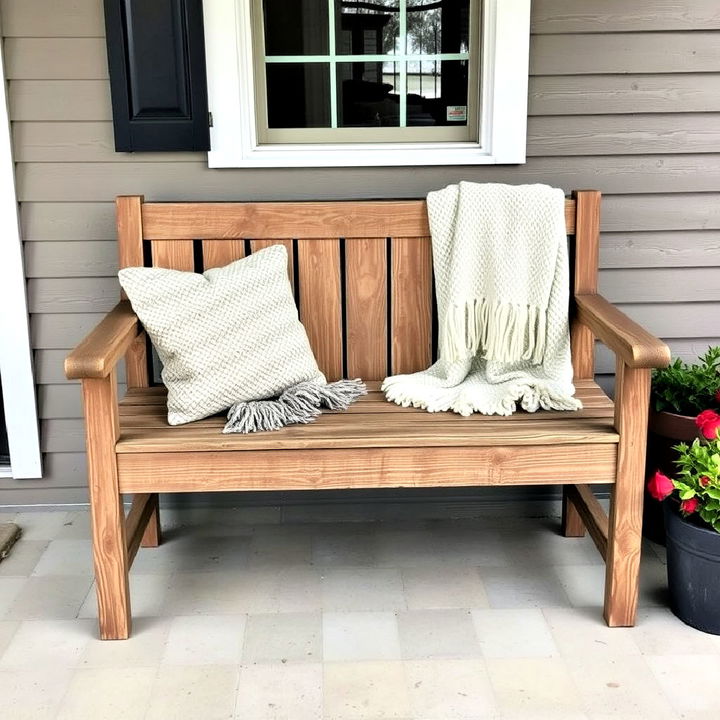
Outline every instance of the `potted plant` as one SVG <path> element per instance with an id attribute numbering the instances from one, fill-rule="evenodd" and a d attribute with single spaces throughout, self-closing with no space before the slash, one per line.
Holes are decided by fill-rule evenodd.
<path id="1" fill-rule="evenodd" d="M 668 581 L 672 611 L 687 624 L 706 632 L 720 635 L 720 414 L 711 409 L 701 412 L 694 421 L 701 437 L 696 437 L 692 444 L 680 443 L 675 447 L 677 471 L 672 479 L 658 470 L 648 481 L 648 491 L 655 499 L 663 501 L 666 525 L 667 565 Z"/>
<path id="2" fill-rule="evenodd" d="M 685 364 L 678 358 L 668 368 L 657 370 L 653 373 L 650 412 L 648 421 L 647 474 L 659 470 L 666 475 L 673 475 L 677 454 L 673 447 L 681 442 L 692 442 L 697 433 L 694 417 L 707 408 L 720 408 L 720 346 L 709 348 L 696 364 Z M 646 501 L 644 508 L 643 534 L 651 540 L 664 544 L 665 534 L 662 507 Z"/>

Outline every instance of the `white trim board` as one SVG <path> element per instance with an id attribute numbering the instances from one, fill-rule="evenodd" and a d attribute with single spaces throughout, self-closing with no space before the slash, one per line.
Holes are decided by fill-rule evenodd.
<path id="1" fill-rule="evenodd" d="M 16 478 L 40 478 L 42 473 L 37 409 L 33 373 L 21 236 L 16 193 L 12 145 L 3 59 L 0 52 L 0 77 L 3 83 L 0 101 L 0 298 L 3 308 L 0 318 L 0 372 L 11 463 L 11 477 Z"/>
<path id="2" fill-rule="evenodd" d="M 530 0 L 483 0 L 482 5 L 482 50 L 479 142 L 290 144 L 262 145 L 258 143 L 255 110 L 256 96 L 252 34 L 252 0 L 203 0 L 209 107 L 213 117 L 213 125 L 210 129 L 211 149 L 208 154 L 208 167 L 318 167 L 503 164 L 524 163 L 526 158 L 526 135 L 530 24 Z"/>

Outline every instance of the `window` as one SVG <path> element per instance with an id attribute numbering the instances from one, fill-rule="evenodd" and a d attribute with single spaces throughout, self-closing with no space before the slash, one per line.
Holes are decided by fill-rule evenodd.
<path id="1" fill-rule="evenodd" d="M 525 162 L 525 147 L 530 0 L 204 0 L 209 102 L 212 117 L 210 167 L 476 164 Z"/>

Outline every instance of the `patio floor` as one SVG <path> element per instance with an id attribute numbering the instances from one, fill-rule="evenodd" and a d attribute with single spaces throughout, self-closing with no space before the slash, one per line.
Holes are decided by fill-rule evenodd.
<path id="1" fill-rule="evenodd" d="M 107 720 L 320 719 L 344 720 L 485 718 L 661 720 L 665 718 L 717 719 L 717 679 L 720 675 L 720 639 L 687 628 L 666 610 L 662 548 L 644 547 L 640 609 L 637 628 L 609 630 L 601 620 L 604 567 L 590 540 L 560 538 L 557 518 L 485 518 L 477 520 L 410 520 L 375 522 L 278 523 L 276 512 L 202 509 L 164 512 L 165 542 L 159 549 L 141 549 L 131 572 L 134 636 L 126 642 L 97 641 L 87 512 L 0 513 L 0 521 L 13 520 L 24 528 L 24 536 L 0 567 L 0 714 L 9 720 L 53 718 Z"/>

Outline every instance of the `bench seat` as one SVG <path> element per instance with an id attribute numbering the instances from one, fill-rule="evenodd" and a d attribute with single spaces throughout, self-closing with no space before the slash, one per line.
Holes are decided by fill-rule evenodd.
<path id="1" fill-rule="evenodd" d="M 502 485 L 507 484 L 567 484 L 581 477 L 588 483 L 614 483 L 619 435 L 614 426 L 614 404 L 594 381 L 579 380 L 576 393 L 585 406 L 580 412 L 520 412 L 508 417 L 473 415 L 465 418 L 453 413 L 430 413 L 414 408 L 403 408 L 386 401 L 377 382 L 368 383 L 369 392 L 344 413 L 326 412 L 310 425 L 296 425 L 268 433 L 222 435 L 225 418 L 220 415 L 179 427 L 167 425 L 164 388 L 132 388 L 119 404 L 119 436 L 116 447 L 120 491 L 128 493 L 173 492 L 280 489 L 285 490 Z"/>
<path id="2" fill-rule="evenodd" d="M 274 432 L 223 435 L 224 414 L 180 426 L 171 426 L 167 424 L 166 393 L 164 387 L 132 388 L 120 403 L 120 436 L 116 446 L 117 453 L 175 452 L 182 448 L 183 452 L 272 450 L 427 447 L 480 447 L 565 444 L 617 444 L 619 437 L 614 427 L 612 402 L 595 382 L 585 380 L 578 383 L 577 394 L 585 406 L 580 412 L 519 412 L 508 417 L 474 415 L 465 417 L 452 413 L 430 413 L 414 408 L 403 408 L 386 400 L 380 391 L 378 382 L 368 383 L 368 394 L 362 397 L 344 413 L 325 412 L 312 424 L 290 426 Z"/>

